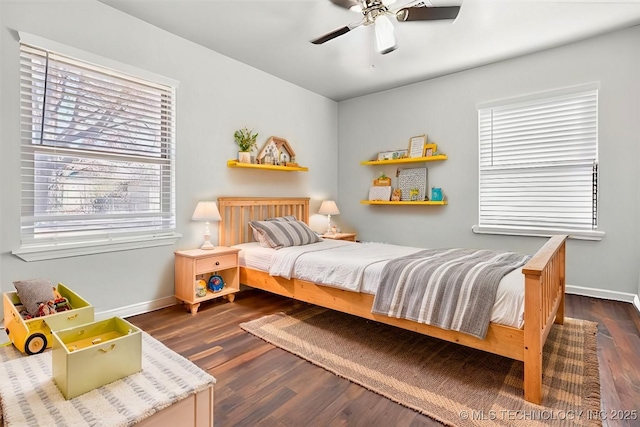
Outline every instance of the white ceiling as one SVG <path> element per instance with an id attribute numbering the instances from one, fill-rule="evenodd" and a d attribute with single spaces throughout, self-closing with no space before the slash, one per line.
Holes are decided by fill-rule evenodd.
<path id="1" fill-rule="evenodd" d="M 372 27 L 361 27 L 322 45 L 313 45 L 309 41 L 342 26 L 360 20 L 361 14 L 338 7 L 326 0 L 99 0 L 104 3 L 170 32 L 312 91 L 337 101 L 404 85 L 568 43 L 618 29 L 640 24 L 640 0 L 617 1 L 601 0 L 430 0 L 434 6 L 462 5 L 456 21 L 394 22 L 399 48 L 386 55 L 377 54 L 373 46 Z M 398 0 L 398 6 L 408 1 Z"/>

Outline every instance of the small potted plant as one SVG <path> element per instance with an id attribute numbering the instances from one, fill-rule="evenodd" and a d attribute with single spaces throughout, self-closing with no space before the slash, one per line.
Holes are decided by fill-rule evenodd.
<path id="1" fill-rule="evenodd" d="M 253 133 L 245 127 L 242 129 L 234 131 L 234 138 L 239 148 L 238 159 L 239 163 L 251 163 L 251 151 L 257 147 L 256 138 L 257 140 L 258 133 Z"/>

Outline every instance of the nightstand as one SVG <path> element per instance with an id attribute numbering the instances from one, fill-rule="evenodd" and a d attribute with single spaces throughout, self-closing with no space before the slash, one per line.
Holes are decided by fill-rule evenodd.
<path id="1" fill-rule="evenodd" d="M 331 234 L 325 234 L 320 237 L 327 239 L 340 240 L 351 241 L 355 242 L 356 240 L 356 233 L 335 233 Z"/>
<path id="2" fill-rule="evenodd" d="M 201 303 L 205 301 L 220 297 L 224 297 L 231 302 L 235 299 L 235 293 L 239 291 L 239 272 L 238 255 L 239 249 L 218 246 L 211 250 L 203 250 L 199 249 L 175 251 L 175 297 L 186 305 L 189 311 L 195 316 Z M 221 290 L 215 292 L 206 287 L 201 292 L 201 296 L 198 296 L 197 281 L 201 279 L 208 284 L 211 276 L 219 276 L 225 284 Z"/>

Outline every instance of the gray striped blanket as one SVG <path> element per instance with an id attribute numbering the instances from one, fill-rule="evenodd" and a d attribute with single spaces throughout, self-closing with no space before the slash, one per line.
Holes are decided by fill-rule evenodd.
<path id="1" fill-rule="evenodd" d="M 500 280 L 511 271 L 522 266 L 530 259 L 529 255 L 489 250 L 465 249 L 449 249 L 447 250 L 427 250 L 389 261 L 383 270 L 381 282 L 375 297 L 372 312 L 398 318 L 403 318 L 452 330 L 463 332 L 484 340 L 491 318 L 491 314 Z"/>

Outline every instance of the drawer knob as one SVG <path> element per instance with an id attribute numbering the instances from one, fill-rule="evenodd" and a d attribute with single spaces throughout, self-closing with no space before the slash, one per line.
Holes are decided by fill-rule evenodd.
<path id="1" fill-rule="evenodd" d="M 76 318 L 78 315 L 77 313 L 73 315 L 67 317 L 68 320 L 72 320 Z"/>
<path id="2" fill-rule="evenodd" d="M 215 264 L 216 266 L 220 265 L 220 262 L 218 261 L 217 260 Z"/>

